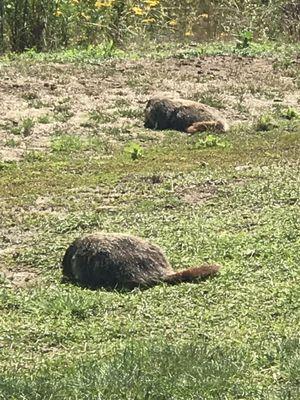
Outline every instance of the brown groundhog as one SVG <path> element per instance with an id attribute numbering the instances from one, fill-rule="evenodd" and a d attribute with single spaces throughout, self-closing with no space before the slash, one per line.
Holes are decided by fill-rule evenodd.
<path id="1" fill-rule="evenodd" d="M 199 267 L 175 272 L 170 265 L 161 249 L 156 245 L 152 244 L 145 240 L 131 235 L 121 234 L 110 234 L 98 233 L 85 236 L 74 241 L 67 249 L 62 262 L 63 276 L 84 286 L 93 287 L 124 288 L 131 289 L 138 286 L 143 287 L 149 287 L 157 284 L 163 282 L 170 284 L 174 284 L 182 282 L 194 282 L 215 275 L 219 272 L 220 267 L 216 265 L 206 265 Z"/>
<path id="2" fill-rule="evenodd" d="M 203 132 L 207 130 L 211 130 L 219 132 L 223 132 L 227 131 L 229 127 L 228 124 L 218 111 L 212 107 L 193 101 L 181 99 L 176 99 L 161 97 L 156 97 L 149 100 L 146 106 L 145 113 L 145 127 L 147 128 L 160 130 L 171 129 L 189 133 Z"/>

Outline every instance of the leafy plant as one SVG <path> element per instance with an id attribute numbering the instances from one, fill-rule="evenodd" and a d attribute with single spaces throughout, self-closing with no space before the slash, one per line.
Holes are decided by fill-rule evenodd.
<path id="1" fill-rule="evenodd" d="M 300 113 L 298 111 L 291 107 L 290 107 L 285 110 L 283 110 L 281 114 L 282 118 L 284 118 L 290 120 L 295 119 L 299 119 L 300 117 Z"/>
<path id="2" fill-rule="evenodd" d="M 24 160 L 30 163 L 33 162 L 39 161 L 43 160 L 45 156 L 42 152 L 34 150 L 31 150 L 27 152 L 24 157 Z"/>
<path id="3" fill-rule="evenodd" d="M 278 127 L 278 125 L 272 116 L 268 114 L 265 114 L 260 116 L 256 124 L 256 130 L 259 131 L 269 131 L 277 127 Z"/>
<path id="4" fill-rule="evenodd" d="M 45 115 L 38 117 L 37 121 L 39 122 L 37 123 L 46 124 L 50 123 L 50 116 L 48 115 Z"/>
<path id="5" fill-rule="evenodd" d="M 89 114 L 89 120 L 94 122 L 98 124 L 100 123 L 101 124 L 107 123 L 112 121 L 113 117 L 113 116 L 107 113 L 105 113 L 97 109 L 92 111 Z"/>
<path id="6" fill-rule="evenodd" d="M 140 159 L 143 155 L 143 149 L 139 144 L 135 143 L 131 143 L 127 145 L 124 150 L 125 152 L 125 153 L 129 154 L 132 160 L 135 160 Z"/>
<path id="7" fill-rule="evenodd" d="M 224 148 L 228 146 L 228 142 L 227 144 L 224 140 L 222 140 L 218 137 L 212 134 L 208 134 L 207 136 L 203 138 L 204 137 L 199 138 L 197 142 L 196 143 L 196 148 L 204 148 L 219 147 Z"/>
<path id="8" fill-rule="evenodd" d="M 30 136 L 28 135 L 30 135 L 35 124 L 34 120 L 32 118 L 28 117 L 23 119 L 22 119 L 18 125 L 11 128 L 11 132 L 16 135 Z"/>
<path id="9" fill-rule="evenodd" d="M 6 144 L 6 146 L 13 148 L 15 148 L 19 146 L 20 146 L 20 141 L 18 141 L 13 138 L 8 140 L 7 140 L 5 144 Z"/>
<path id="10" fill-rule="evenodd" d="M 51 144 L 51 148 L 53 152 L 64 153 L 70 153 L 76 151 L 81 150 L 83 145 L 81 138 L 77 136 L 66 134 L 61 134 L 63 135 L 58 135 L 53 138 Z"/>
<path id="11" fill-rule="evenodd" d="M 237 49 L 245 49 L 249 48 L 253 40 L 253 34 L 252 32 L 248 30 L 244 30 L 239 33 L 237 37 L 237 43 L 236 45 Z"/>

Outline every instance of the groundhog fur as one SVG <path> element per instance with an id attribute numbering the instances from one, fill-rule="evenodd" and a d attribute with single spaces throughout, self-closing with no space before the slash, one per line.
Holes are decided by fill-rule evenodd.
<path id="1" fill-rule="evenodd" d="M 76 239 L 67 249 L 62 262 L 63 275 L 65 279 L 75 282 L 86 287 L 97 288 L 99 287 L 132 289 L 135 287 L 150 287 L 163 282 L 170 284 L 175 284 L 183 282 L 196 282 L 217 274 L 219 271 L 220 267 L 216 265 L 205 265 L 200 267 L 174 272 L 162 250 L 156 245 L 152 244 L 145 240 L 134 236 L 123 234 L 107 234 L 99 233 L 85 236 L 86 237 Z"/>
<path id="2" fill-rule="evenodd" d="M 145 121 L 144 125 L 146 128 L 159 130 L 170 129 L 186 132 L 191 134 L 194 133 L 209 130 L 220 132 L 224 132 L 228 130 L 228 125 L 217 110 L 204 104 L 182 99 L 173 99 L 156 97 L 149 100 L 147 103 L 145 111 Z"/>

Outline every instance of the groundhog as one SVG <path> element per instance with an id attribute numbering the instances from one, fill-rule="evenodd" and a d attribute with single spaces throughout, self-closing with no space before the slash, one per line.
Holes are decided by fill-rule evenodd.
<path id="1" fill-rule="evenodd" d="M 161 130 L 167 129 L 171 129 L 189 133 L 204 132 L 202 131 L 211 130 L 221 132 L 228 130 L 228 124 L 217 110 L 207 105 L 187 100 L 155 97 L 149 100 L 146 106 L 145 113 L 145 122 L 144 124 L 146 128 Z"/>
<path id="2" fill-rule="evenodd" d="M 152 244 L 145 240 L 131 235 L 121 234 L 110 234 L 98 233 L 85 236 L 74 241 L 67 249 L 62 262 L 63 274 L 65 278 L 78 283 L 83 286 L 95 288 L 99 287 L 132 289 L 135 287 L 150 287 L 163 282 L 170 284 L 176 284 L 182 282 L 196 282 L 217 274 L 219 271 L 220 267 L 216 265 L 205 265 L 200 267 L 174 272 L 162 250 L 156 245 Z"/>

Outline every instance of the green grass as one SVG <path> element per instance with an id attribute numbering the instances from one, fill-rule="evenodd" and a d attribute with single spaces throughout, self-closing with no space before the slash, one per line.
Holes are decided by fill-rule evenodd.
<path id="1" fill-rule="evenodd" d="M 2 163 L 0 179 L 2 227 L 5 231 L 19 236 L 20 245 L 2 255 L 2 263 L 13 269 L 23 269 L 38 272 L 38 279 L 35 285 L 16 290 L 4 284 L 0 293 L 1 320 L 0 399 L 200 399 L 297 399 L 299 395 L 299 316 L 297 312 L 299 301 L 299 153 L 300 147 L 299 130 L 277 129 L 259 134 L 249 128 L 235 130 L 222 138 L 229 146 L 199 146 L 199 137 L 187 138 L 166 132 L 165 140 L 158 146 L 144 148 L 143 157 L 133 161 L 129 154 L 120 150 L 106 155 L 100 143 L 64 136 L 54 139 L 52 153 L 17 163 Z M 61 283 L 59 265 L 65 249 L 71 240 L 81 234 L 96 230 L 130 232 L 150 239 L 163 247 L 175 268 L 185 267 L 206 261 L 221 263 L 224 267 L 221 276 L 201 284 L 184 284 L 174 287 L 160 286 L 144 291 L 123 292 L 92 291 Z M 212 195 L 204 201 L 186 202 L 184 195 L 187 191 L 197 193 L 208 192 Z M 48 208 L 39 210 L 37 200 L 42 196 L 48 198 Z"/>
<path id="2" fill-rule="evenodd" d="M 286 68 L 290 66 L 297 55 L 299 51 L 299 44 L 274 41 L 261 41 L 251 42 L 247 48 L 239 48 L 237 39 L 232 41 L 199 43 L 188 42 L 185 44 L 166 41 L 164 44 L 146 41 L 138 46 L 127 44 L 126 51 L 115 46 L 109 41 L 100 45 L 65 49 L 58 51 L 44 53 L 40 53 L 32 49 L 20 54 L 16 53 L 8 53 L 0 57 L 0 64 L 6 65 L 13 61 L 22 62 L 39 62 L 72 63 L 97 64 L 102 64 L 104 60 L 115 59 L 127 59 L 136 60 L 146 58 L 164 58 L 168 57 L 185 58 L 191 58 L 204 56 L 227 55 L 232 55 L 256 57 L 276 57 L 280 66 Z"/>
<path id="3" fill-rule="evenodd" d="M 151 138 L 149 132 L 137 127 L 134 140 L 126 141 L 126 127 L 105 127 L 116 143 L 111 145 L 98 135 L 97 124 L 110 123 L 114 115 L 94 109 L 87 123 L 96 130 L 83 136 L 57 129 L 52 135 L 49 151 L 28 150 L 20 162 L 0 162 L 0 400 L 106 399 L 155 399 L 295 400 L 300 397 L 299 305 L 300 299 L 299 178 L 300 130 L 298 109 L 286 108 L 259 118 L 251 125 L 241 125 L 224 134 L 200 134 L 189 137 L 177 132 L 165 131 L 162 138 Z M 128 232 L 149 239 L 163 248 L 175 269 L 213 262 L 224 265 L 220 277 L 198 284 L 162 285 L 143 291 L 122 292 L 84 289 L 61 283 L 60 263 L 67 245 L 77 236 L 97 230 L 111 232 Z M 20 60 L 30 67 L 31 61 L 82 62 L 98 63 L 106 58 L 122 56 L 105 47 L 48 54 L 26 53 L 1 60 Z M 149 48 L 149 57 L 198 57 L 217 54 L 239 54 L 235 43 L 202 45 L 184 48 L 164 46 L 156 52 Z M 36 279 L 17 288 L 4 278 L 3 269 L 36 275 Z M 280 54 L 281 46 L 252 43 L 243 51 L 250 55 Z M 123 117 L 141 119 L 141 112 L 121 98 L 116 99 L 117 113 Z M 66 97 L 54 105 L 55 116 L 60 122 L 72 117 L 70 99 Z M 6 142 L 7 148 L 17 146 L 18 137 L 32 132 L 33 124 L 22 120 L 18 127 L 18 136 Z M 278 57 L 278 67 L 288 66 L 297 46 L 287 46 Z M 207 98 L 208 104 L 221 106 L 220 97 Z M 47 115 L 31 122 L 47 123 Z M 28 92 L 24 99 L 34 101 L 36 96 Z M 7 125 L 2 128 L 9 132 L 13 127 Z M 125 57 L 142 57 L 142 53 Z"/>

